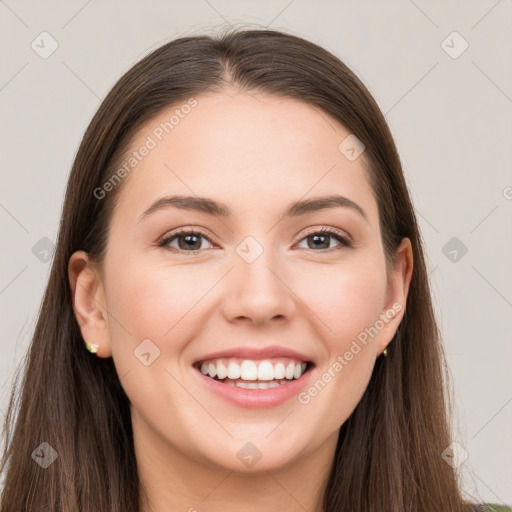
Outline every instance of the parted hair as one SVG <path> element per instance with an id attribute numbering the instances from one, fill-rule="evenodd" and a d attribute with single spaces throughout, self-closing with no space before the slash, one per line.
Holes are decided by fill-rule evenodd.
<path id="1" fill-rule="evenodd" d="M 383 114 L 365 85 L 339 58 L 317 44 L 283 31 L 260 29 L 234 29 L 215 35 L 182 36 L 157 48 L 134 65 L 114 85 L 94 115 L 82 139 L 69 175 L 54 258 L 30 347 L 15 380 L 4 428 L 5 448 L 1 466 L 5 479 L 0 505 L 4 512 L 139 512 L 143 500 L 133 442 L 129 400 L 120 383 L 112 358 L 94 358 L 87 352 L 73 310 L 67 269 L 70 256 L 77 250 L 87 251 L 92 259 L 101 265 L 116 197 L 123 191 L 122 183 L 100 201 L 94 194 L 112 175 L 141 125 L 169 107 L 206 92 L 220 92 L 227 87 L 296 99 L 316 107 L 349 130 L 365 145 L 364 164 L 378 207 L 384 254 L 389 268 L 401 239 L 408 236 L 412 245 L 414 265 L 404 317 L 388 349 L 388 357 L 378 357 L 368 387 L 352 414 L 341 427 L 323 503 L 324 512 L 469 512 L 470 506 L 463 501 L 458 473 L 441 456 L 451 442 L 452 403 L 447 366 L 434 313 L 422 241 L 397 149 Z M 48 442 L 58 454 L 56 461 L 44 470 L 30 455 L 42 442 Z"/>

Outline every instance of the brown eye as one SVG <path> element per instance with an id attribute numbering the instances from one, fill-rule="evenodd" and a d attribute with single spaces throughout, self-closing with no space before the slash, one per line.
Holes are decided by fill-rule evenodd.
<path id="1" fill-rule="evenodd" d="M 201 247 L 202 243 L 201 239 L 207 240 L 211 244 L 209 238 L 201 232 L 190 230 L 182 230 L 172 233 L 160 242 L 158 246 L 167 248 L 173 251 L 181 252 L 189 252 L 193 253 L 198 252 L 205 247 Z M 170 245 L 177 241 L 177 245 Z"/>
<path id="2" fill-rule="evenodd" d="M 307 249 L 316 249 L 325 250 L 346 247 L 350 247 L 350 242 L 346 238 L 336 231 L 328 229 L 324 229 L 312 233 L 308 235 L 302 239 L 307 241 Z M 331 242 L 334 238 L 338 243 L 339 246 L 331 247 Z"/>

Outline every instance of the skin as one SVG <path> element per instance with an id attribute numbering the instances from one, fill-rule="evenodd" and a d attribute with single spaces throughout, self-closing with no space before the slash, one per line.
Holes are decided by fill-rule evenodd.
<path id="1" fill-rule="evenodd" d="M 412 248 L 407 237 L 400 243 L 390 275 L 386 274 L 377 205 L 363 167 L 363 156 L 350 162 L 337 148 L 350 132 L 313 106 L 291 99 L 227 90 L 196 97 L 198 104 L 124 179 L 110 228 L 106 256 L 100 267 L 93 264 L 82 250 L 70 258 L 69 271 L 76 316 L 85 342 L 99 345 L 97 357 L 112 357 L 131 404 L 134 439 L 139 469 L 150 506 L 142 504 L 145 511 L 319 511 L 340 429 L 360 400 L 368 384 L 377 357 L 390 342 L 403 317 L 412 271 Z M 307 354 L 316 364 L 311 382 L 320 377 L 363 331 L 395 304 L 404 306 L 384 326 L 308 404 L 300 404 L 295 397 L 272 409 L 252 410 L 231 405 L 200 384 L 191 365 L 200 356 L 241 345 L 283 345 Z M 168 207 L 139 220 L 140 216 L 157 198 L 173 194 L 196 195 L 224 202 L 233 212 L 231 219 Z M 280 216 L 292 201 L 328 195 L 337 192 L 358 203 L 368 215 L 368 221 L 351 208 L 336 207 L 288 219 Z M 202 228 L 210 239 L 199 238 L 200 253 L 192 254 L 158 247 L 159 239 L 179 228 Z M 307 238 L 322 228 L 337 228 L 353 239 L 353 247 L 345 247 L 333 237 L 317 249 Z M 133 350 L 148 337 L 160 349 L 160 355 L 147 367 L 134 357 Z M 254 237 L 264 250 L 260 257 L 248 264 L 235 250 L 248 235 Z M 140 129 L 130 149 L 140 148 L 153 128 L 172 115 L 174 105 Z M 260 460 L 249 469 L 236 454 L 249 441 L 263 454 Z M 179 251 L 178 238 L 169 244 Z"/>

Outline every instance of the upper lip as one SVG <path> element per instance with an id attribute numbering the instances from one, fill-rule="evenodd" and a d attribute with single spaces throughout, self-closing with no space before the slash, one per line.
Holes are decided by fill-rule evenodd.
<path id="1" fill-rule="evenodd" d="M 253 347 L 249 346 L 232 348 L 207 354 L 195 360 L 194 364 L 204 361 L 222 358 L 237 357 L 247 359 L 254 359 L 254 360 L 284 357 L 298 359 L 305 362 L 313 362 L 310 357 L 295 350 L 277 345 L 270 345 L 272 346 L 260 347 Z"/>

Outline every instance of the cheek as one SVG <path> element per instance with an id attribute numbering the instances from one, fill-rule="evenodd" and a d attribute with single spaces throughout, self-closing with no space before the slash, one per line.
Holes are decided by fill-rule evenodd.
<path id="1" fill-rule="evenodd" d="M 313 272 L 303 269 L 297 278 L 293 289 L 308 308 L 315 314 L 322 327 L 322 332 L 333 342 L 342 346 L 357 336 L 361 331 L 375 323 L 381 312 L 386 289 L 384 268 L 378 260 L 366 263 L 331 265 L 317 265 Z"/>
<path id="2" fill-rule="evenodd" d="M 325 350 L 319 361 L 316 379 L 298 397 L 298 402 L 307 414 L 308 421 L 312 424 L 311 431 L 321 436 L 330 434 L 340 427 L 355 409 L 369 383 L 375 362 L 374 340 L 365 330 L 374 325 L 381 312 L 386 289 L 385 272 L 379 261 L 369 259 L 367 263 L 359 262 L 353 265 L 325 266 L 317 268 L 313 276 L 303 272 L 300 282 L 300 296 L 319 319 L 317 335 L 322 341 Z"/>
<path id="3" fill-rule="evenodd" d="M 108 299 L 109 311 L 118 322 L 112 322 L 113 342 L 115 346 L 118 337 L 126 339 L 128 330 L 134 346 L 147 338 L 153 340 L 162 350 L 171 338 L 174 346 L 180 338 L 179 334 L 193 315 L 193 307 L 211 288 L 212 278 L 198 271 L 198 266 L 191 265 L 154 264 L 150 264 L 142 258 L 125 259 L 119 260 L 112 259 L 108 276 Z M 120 330 L 118 323 L 125 328 Z"/>
<path id="4" fill-rule="evenodd" d="M 200 311 L 198 303 L 211 287 L 212 277 L 197 271 L 197 266 L 190 265 L 150 264 L 142 258 L 135 257 L 131 260 L 125 255 L 122 260 L 111 259 L 109 268 L 106 263 L 108 309 L 112 319 L 109 323 L 112 346 L 112 355 L 118 375 L 122 376 L 122 385 L 136 409 L 147 418 L 157 418 L 157 422 L 165 423 L 168 415 L 162 407 L 162 401 L 176 408 L 187 410 L 187 397 L 179 384 L 164 371 L 172 367 L 200 323 L 197 316 Z M 150 364 L 146 367 L 142 356 L 149 352 Z"/>

